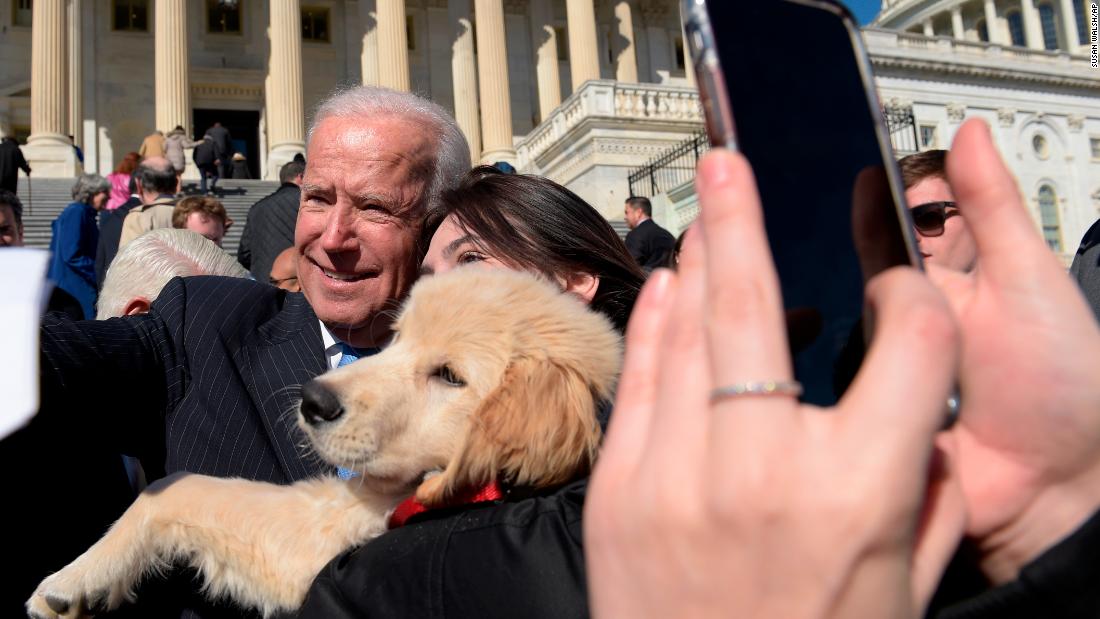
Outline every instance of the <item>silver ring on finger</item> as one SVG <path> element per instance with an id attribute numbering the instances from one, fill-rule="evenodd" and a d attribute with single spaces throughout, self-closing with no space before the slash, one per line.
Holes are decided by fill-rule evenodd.
<path id="1" fill-rule="evenodd" d="M 797 399 L 803 392 L 803 386 L 798 381 L 790 380 L 768 380 L 760 381 L 742 382 L 713 389 L 710 394 L 710 401 L 712 405 L 725 400 L 747 396 L 792 396 Z"/>

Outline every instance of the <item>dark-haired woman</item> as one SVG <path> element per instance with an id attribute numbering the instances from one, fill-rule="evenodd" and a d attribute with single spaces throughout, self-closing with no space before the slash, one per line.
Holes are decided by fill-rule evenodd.
<path id="1" fill-rule="evenodd" d="M 324 568 L 315 581 L 299 616 L 333 618 L 398 616 L 413 617 L 523 617 L 527 619 L 588 618 L 581 520 L 587 484 L 586 477 L 547 492 L 509 491 L 502 499 L 425 512 L 360 548 L 341 555 Z M 430 215 L 425 226 L 422 248 L 426 249 L 422 275 L 439 274 L 462 265 L 530 271 L 557 282 L 565 293 L 577 295 L 623 330 L 645 277 L 622 241 L 600 214 L 572 192 L 545 178 L 504 173 L 484 166 L 470 172 L 459 187 L 442 195 L 441 207 Z"/>

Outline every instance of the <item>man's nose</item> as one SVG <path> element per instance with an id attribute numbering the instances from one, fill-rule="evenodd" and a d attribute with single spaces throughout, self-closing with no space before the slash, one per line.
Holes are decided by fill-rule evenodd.
<path id="1" fill-rule="evenodd" d="M 336 394 L 316 380 L 311 380 L 302 387 L 302 400 L 299 411 L 305 421 L 312 426 L 316 426 L 322 423 L 334 421 L 343 415 L 344 410 Z"/>
<path id="2" fill-rule="evenodd" d="M 355 234 L 353 216 L 349 209 L 338 205 L 332 209 L 326 222 L 321 240 L 323 250 L 334 253 L 354 250 L 358 244 Z"/>

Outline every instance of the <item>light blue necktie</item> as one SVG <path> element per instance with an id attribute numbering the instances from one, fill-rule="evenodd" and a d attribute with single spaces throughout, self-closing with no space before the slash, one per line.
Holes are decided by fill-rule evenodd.
<path id="1" fill-rule="evenodd" d="M 373 355 L 380 351 L 377 348 L 358 349 L 340 341 L 342 355 L 336 367 L 342 367 L 351 363 L 362 357 Z M 340 478 L 346 480 L 358 476 L 356 472 L 346 469 L 338 467 L 338 474 Z"/>

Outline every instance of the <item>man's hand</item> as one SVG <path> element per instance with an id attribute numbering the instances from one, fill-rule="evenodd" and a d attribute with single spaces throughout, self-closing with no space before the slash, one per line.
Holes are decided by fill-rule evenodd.
<path id="1" fill-rule="evenodd" d="M 624 371 L 607 440 L 593 477 L 585 509 L 585 544 L 593 612 L 598 617 L 900 617 L 921 615 L 924 599 L 959 538 L 963 524 L 959 502 L 939 493 L 932 502 L 955 507 L 937 510 L 923 528 L 920 563 L 914 559 L 919 516 L 925 497 L 932 444 L 955 373 L 958 334 L 947 304 L 926 279 L 912 269 L 893 269 L 870 281 L 867 293 L 879 330 L 864 365 L 844 399 L 832 410 L 801 404 L 791 395 L 750 395 L 710 402 L 712 389 L 748 381 L 792 379 L 782 301 L 751 170 L 742 156 L 716 149 L 701 161 L 697 183 L 702 226 L 687 233 L 678 276 L 660 269 L 647 284 L 630 319 Z"/>
<path id="2" fill-rule="evenodd" d="M 1001 162 L 985 124 L 974 119 L 961 126 L 947 160 L 947 177 L 978 246 L 978 268 L 969 275 L 934 269 L 930 273 L 950 299 L 963 335 L 961 372 L 962 416 L 944 446 L 952 454 L 969 515 L 967 533 L 979 544 L 986 573 L 997 582 L 1013 579 L 1022 566 L 1079 526 L 1100 504 L 1100 330 L 1082 295 L 1041 238 L 1022 201 L 1014 178 Z"/>

